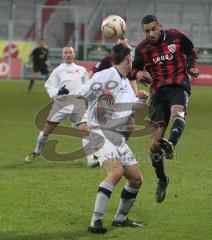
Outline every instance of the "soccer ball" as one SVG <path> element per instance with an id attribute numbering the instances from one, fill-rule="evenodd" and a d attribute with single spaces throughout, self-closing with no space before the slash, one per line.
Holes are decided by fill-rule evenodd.
<path id="1" fill-rule="evenodd" d="M 124 20 L 120 16 L 116 15 L 111 15 L 107 17 L 103 20 L 101 27 L 101 30 L 103 34 L 106 38 L 123 38 L 124 35 L 126 31 L 126 24 Z"/>

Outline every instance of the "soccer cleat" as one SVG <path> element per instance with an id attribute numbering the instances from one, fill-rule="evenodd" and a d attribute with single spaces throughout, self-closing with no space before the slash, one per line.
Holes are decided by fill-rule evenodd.
<path id="1" fill-rule="evenodd" d="M 34 152 L 33 152 L 31 153 L 30 154 L 26 156 L 25 161 L 26 163 L 30 163 L 36 160 L 37 160 L 37 158 L 41 155 Z"/>
<path id="2" fill-rule="evenodd" d="M 169 178 L 167 176 L 166 180 L 162 179 L 159 180 L 155 195 L 156 201 L 159 203 L 163 202 L 166 196 L 166 190 L 169 182 Z"/>
<path id="3" fill-rule="evenodd" d="M 102 220 L 96 220 L 95 222 L 88 227 L 88 231 L 92 233 L 99 234 L 99 233 L 103 234 L 107 232 L 107 230 L 104 226 L 103 228 L 103 224 Z"/>
<path id="4" fill-rule="evenodd" d="M 112 223 L 112 226 L 123 227 L 130 227 L 134 228 L 138 227 L 142 227 L 142 224 L 138 223 L 128 219 L 128 217 L 125 221 L 121 222 L 115 221 L 115 219 Z"/>
<path id="5" fill-rule="evenodd" d="M 174 149 L 173 143 L 164 138 L 163 137 L 160 141 L 160 146 L 164 151 L 165 152 L 164 156 L 168 159 L 173 159 L 173 155 Z"/>

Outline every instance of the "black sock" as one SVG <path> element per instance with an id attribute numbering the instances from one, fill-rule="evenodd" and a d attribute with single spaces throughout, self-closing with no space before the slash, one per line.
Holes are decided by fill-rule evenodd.
<path id="1" fill-rule="evenodd" d="M 174 147 L 176 145 L 179 139 L 182 134 L 185 127 L 185 122 L 184 118 L 180 116 L 176 116 L 173 120 L 173 122 L 170 135 L 169 140 L 169 141 L 173 143 Z"/>
<path id="2" fill-rule="evenodd" d="M 114 218 L 115 221 L 122 222 L 126 220 L 129 212 L 133 205 L 136 199 L 136 197 L 139 191 L 139 189 L 136 189 L 129 187 L 127 184 L 123 189 L 122 191 L 120 200 L 118 208 L 116 214 Z"/>
<path id="3" fill-rule="evenodd" d="M 30 91 L 31 90 L 34 83 L 34 80 L 32 79 L 31 78 L 28 86 L 28 91 Z"/>
<path id="4" fill-rule="evenodd" d="M 150 151 L 150 156 L 152 161 L 152 165 L 155 169 L 156 177 L 157 175 L 158 179 L 161 179 L 166 180 L 167 178 L 167 177 L 164 170 L 163 156 L 163 152 L 162 151 L 154 152 L 151 150 Z"/>

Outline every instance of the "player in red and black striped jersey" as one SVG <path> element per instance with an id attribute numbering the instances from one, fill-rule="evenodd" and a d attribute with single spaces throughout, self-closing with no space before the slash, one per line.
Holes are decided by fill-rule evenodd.
<path id="1" fill-rule="evenodd" d="M 197 55 L 192 42 L 184 33 L 176 29 L 164 30 L 156 16 L 152 15 L 147 15 L 142 20 L 141 24 L 146 37 L 147 38 L 137 45 L 131 73 L 133 79 L 145 84 L 151 84 L 150 90 L 151 94 L 150 115 L 151 140 L 150 153 L 152 164 L 155 169 L 156 174 L 159 180 L 156 192 L 156 202 L 162 202 L 165 198 L 166 190 L 169 180 L 164 171 L 163 152 L 164 151 L 166 157 L 170 159 L 173 158 L 173 151 L 184 129 L 185 123 L 185 114 L 188 103 L 188 97 L 191 91 L 189 74 L 193 77 L 198 77 L 199 71 L 196 65 Z M 169 138 L 168 140 L 164 138 L 165 132 L 171 117 L 172 125 Z"/>
<path id="2" fill-rule="evenodd" d="M 113 64 L 112 59 L 111 53 L 108 54 L 104 57 L 101 59 L 101 61 L 94 65 L 90 72 L 89 71 L 89 75 L 90 79 L 92 77 L 94 73 L 101 71 L 105 69 L 107 69 L 111 67 L 112 67 Z"/>

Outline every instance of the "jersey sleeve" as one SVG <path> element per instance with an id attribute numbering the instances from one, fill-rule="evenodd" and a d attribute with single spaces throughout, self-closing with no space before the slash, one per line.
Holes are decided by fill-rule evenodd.
<path id="1" fill-rule="evenodd" d="M 84 83 L 89 79 L 89 75 L 86 69 L 85 68 L 83 74 L 82 79 L 82 83 Z"/>
<path id="2" fill-rule="evenodd" d="M 35 49 L 33 49 L 30 54 L 29 57 L 29 61 L 32 65 L 34 59 Z"/>
<path id="3" fill-rule="evenodd" d="M 44 85 L 47 91 L 47 92 L 51 98 L 53 98 L 57 96 L 58 94 L 58 84 L 60 79 L 59 78 L 57 69 L 55 69 L 51 74 L 47 81 L 46 81 L 45 85 Z"/>
<path id="4" fill-rule="evenodd" d="M 49 57 L 49 50 L 50 49 L 46 48 L 46 57 L 45 61 L 47 62 Z"/>
<path id="5" fill-rule="evenodd" d="M 128 76 L 130 80 L 134 80 L 136 79 L 136 75 L 138 71 L 142 71 L 144 69 L 145 63 L 143 57 L 139 48 L 138 47 L 135 49 L 135 53 L 134 58 L 132 64 L 132 69 L 129 75 Z"/>
<path id="6" fill-rule="evenodd" d="M 181 42 L 182 40 L 181 44 L 183 53 L 186 55 L 187 64 L 187 68 L 189 69 L 195 67 L 196 67 L 197 63 L 197 53 L 192 42 L 187 36 L 182 33 L 181 34 Z"/>

